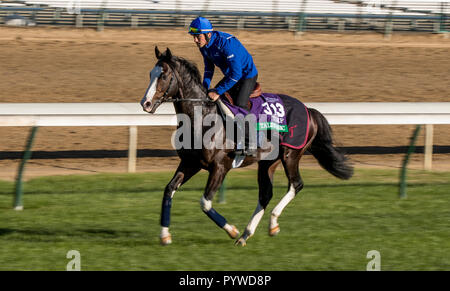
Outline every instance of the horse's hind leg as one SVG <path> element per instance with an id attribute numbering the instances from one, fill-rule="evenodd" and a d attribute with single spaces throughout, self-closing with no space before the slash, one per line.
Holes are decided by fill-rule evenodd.
<path id="1" fill-rule="evenodd" d="M 259 198 L 257 206 L 243 235 L 236 241 L 236 245 L 240 245 L 245 246 L 247 241 L 254 233 L 263 215 L 265 210 L 273 195 L 273 175 L 277 166 L 280 161 L 278 160 L 274 161 L 264 160 L 259 162 L 258 171 Z"/>
<path id="2" fill-rule="evenodd" d="M 210 171 L 206 188 L 204 194 L 201 199 L 200 202 L 202 210 L 208 217 L 216 223 L 216 225 L 225 230 L 228 235 L 233 239 L 237 238 L 239 232 L 237 228 L 233 225 L 228 224 L 226 219 L 215 210 L 212 206 L 212 200 L 214 196 L 222 184 L 225 177 L 229 169 L 222 165 L 215 165 Z"/>
<path id="3" fill-rule="evenodd" d="M 303 182 L 300 175 L 299 168 L 299 161 L 304 151 L 287 148 L 286 149 L 283 154 L 282 161 L 289 184 L 288 191 L 285 195 L 272 211 L 271 216 L 269 227 L 269 235 L 272 236 L 279 234 L 280 229 L 279 225 L 277 221 L 282 212 L 287 205 L 293 200 L 296 195 L 303 187 Z"/>

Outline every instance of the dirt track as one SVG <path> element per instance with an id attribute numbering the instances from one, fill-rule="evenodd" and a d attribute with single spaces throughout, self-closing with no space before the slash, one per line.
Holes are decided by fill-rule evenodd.
<path id="1" fill-rule="evenodd" d="M 434 34 L 403 35 L 395 34 L 389 42 L 378 34 L 306 34 L 300 39 L 295 39 L 292 33 L 259 31 L 255 32 L 229 31 L 239 37 L 253 55 L 259 71 L 259 79 L 265 92 L 282 93 L 294 96 L 304 102 L 343 102 L 347 101 L 422 102 L 450 101 L 450 40 Z M 0 102 L 139 102 L 148 84 L 148 73 L 155 63 L 154 46 L 170 47 L 173 53 L 196 62 L 203 72 L 200 54 L 189 36 L 183 30 L 120 29 L 107 29 L 100 33 L 92 29 L 42 28 L 25 29 L 0 27 Z M 40 128 L 33 150 L 57 151 L 62 150 L 127 150 L 128 132 L 126 128 L 75 127 L 71 128 Z M 338 144 L 342 146 L 406 146 L 414 126 L 333 126 Z M 126 170 L 126 159 L 107 159 L 85 160 L 74 159 L 70 160 L 32 160 L 27 171 L 28 176 L 61 173 L 89 173 L 93 171 L 122 172 Z M 156 148 L 163 149 L 171 148 L 169 137 L 173 129 L 166 127 L 140 127 L 138 149 Z M 0 127 L 0 151 L 18 151 L 23 149 L 29 129 Z M 354 156 L 353 160 L 360 166 L 384 166 L 399 167 L 401 159 L 400 155 L 384 156 Z M 176 168 L 177 159 L 146 158 L 138 160 L 138 171 Z M 450 126 L 435 126 L 434 145 L 450 145 Z M 11 179 L 15 175 L 17 160 L 2 160 L 0 164 L 0 178 Z M 450 169 L 450 155 L 434 155 L 435 169 Z M 414 167 L 421 168 L 421 156 L 416 154 Z M 303 165 L 316 166 L 314 161 L 306 158 Z M 220 73 L 216 71 L 215 82 L 221 78 Z M 419 145 L 423 145 L 423 131 L 419 139 Z"/>

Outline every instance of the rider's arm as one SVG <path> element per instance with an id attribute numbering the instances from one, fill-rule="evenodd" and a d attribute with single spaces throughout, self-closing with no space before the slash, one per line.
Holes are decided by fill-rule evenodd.
<path id="1" fill-rule="evenodd" d="M 240 60 L 239 55 L 237 55 L 238 50 L 234 49 L 231 40 L 223 46 L 222 50 L 227 60 L 227 65 L 229 68 L 229 73 L 220 81 L 218 86 L 214 90 L 220 95 L 232 88 L 242 77 L 242 66 Z"/>
<path id="2" fill-rule="evenodd" d="M 214 64 L 209 58 L 202 54 L 204 59 L 205 68 L 204 69 L 203 86 L 207 89 L 209 89 L 212 78 L 213 78 L 215 66 Z"/>

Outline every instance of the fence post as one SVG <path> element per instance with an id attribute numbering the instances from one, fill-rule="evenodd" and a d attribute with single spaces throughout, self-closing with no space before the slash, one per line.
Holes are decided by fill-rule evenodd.
<path id="1" fill-rule="evenodd" d="M 345 19 L 340 19 L 338 22 L 338 31 L 339 33 L 343 33 L 345 31 L 345 27 L 346 23 Z"/>
<path id="2" fill-rule="evenodd" d="M 302 34 L 304 29 L 305 16 L 306 15 L 302 12 L 301 11 L 298 17 L 298 21 L 296 35 L 298 36 Z"/>
<path id="3" fill-rule="evenodd" d="M 425 135 L 424 156 L 424 169 L 429 171 L 432 170 L 432 165 L 433 145 L 433 124 L 426 124 L 425 127 Z"/>
<path id="4" fill-rule="evenodd" d="M 391 12 L 389 19 L 385 21 L 385 24 L 384 37 L 386 40 L 390 40 L 392 35 L 393 28 L 393 24 L 392 17 L 391 18 L 392 13 Z"/>
<path id="5" fill-rule="evenodd" d="M 446 29 L 446 5 L 448 5 L 447 3 L 443 2 L 441 2 L 441 9 L 439 25 L 439 32 L 442 33 L 447 33 L 448 31 Z"/>
<path id="6" fill-rule="evenodd" d="M 137 148 L 137 126 L 130 126 L 129 129 L 129 141 L 128 162 L 128 172 L 132 173 L 136 172 L 136 168 Z"/>
<path id="7" fill-rule="evenodd" d="M 52 20 L 52 24 L 57 24 L 60 19 L 61 15 L 61 8 L 56 8 L 54 11 Z"/>
<path id="8" fill-rule="evenodd" d="M 303 32 L 306 20 L 305 14 L 304 12 L 307 4 L 307 0 L 303 0 L 301 3 L 300 11 L 298 15 L 297 31 L 295 32 L 295 36 L 297 37 L 301 35 Z"/>
<path id="9" fill-rule="evenodd" d="M 23 210 L 23 181 L 22 181 L 25 165 L 28 160 L 31 156 L 32 152 L 31 150 L 32 146 L 38 127 L 34 126 L 31 129 L 27 142 L 23 158 L 19 167 L 18 172 L 16 179 L 15 192 L 14 202 L 13 207 L 14 205 L 14 210 Z"/>
<path id="10" fill-rule="evenodd" d="M 238 30 L 242 30 L 244 27 L 244 23 L 245 21 L 244 17 L 240 17 L 237 22 L 237 28 Z"/>
<path id="11" fill-rule="evenodd" d="M 137 15 L 132 15 L 131 18 L 131 27 L 136 28 L 139 26 L 139 16 Z"/>
<path id="12" fill-rule="evenodd" d="M 83 14 L 79 13 L 81 14 L 76 14 L 76 27 L 78 28 L 82 28 L 83 26 Z"/>
<path id="13" fill-rule="evenodd" d="M 102 11 L 99 13 L 97 21 L 97 31 L 102 31 L 104 30 L 104 26 L 106 18 L 107 18 L 107 14 L 103 8 Z"/>
<path id="14" fill-rule="evenodd" d="M 403 161 L 403 162 L 400 175 L 400 190 L 399 197 L 402 198 L 407 198 L 406 187 L 407 187 L 406 182 L 406 178 L 407 166 L 409 161 L 410 155 L 414 152 L 415 148 L 415 143 L 416 141 L 421 128 L 421 125 L 417 125 L 410 140 L 410 144 L 408 148 L 407 153 Z"/>

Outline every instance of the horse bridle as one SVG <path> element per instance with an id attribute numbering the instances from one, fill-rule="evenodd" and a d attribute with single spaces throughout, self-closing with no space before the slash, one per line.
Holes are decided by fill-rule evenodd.
<path id="1" fill-rule="evenodd" d="M 204 99 L 205 98 L 189 98 L 185 99 L 184 97 L 183 90 L 183 84 L 181 80 L 181 78 L 176 70 L 170 64 L 166 62 L 166 63 L 171 70 L 172 71 L 171 75 L 171 79 L 168 87 L 164 93 L 162 98 L 161 99 L 157 101 L 157 103 L 170 102 L 197 102 L 214 103 L 214 101 L 208 98 Z M 172 86 L 172 83 L 175 78 L 176 80 L 179 92 L 181 98 L 171 98 L 165 99 L 167 96 L 169 91 Z"/>

